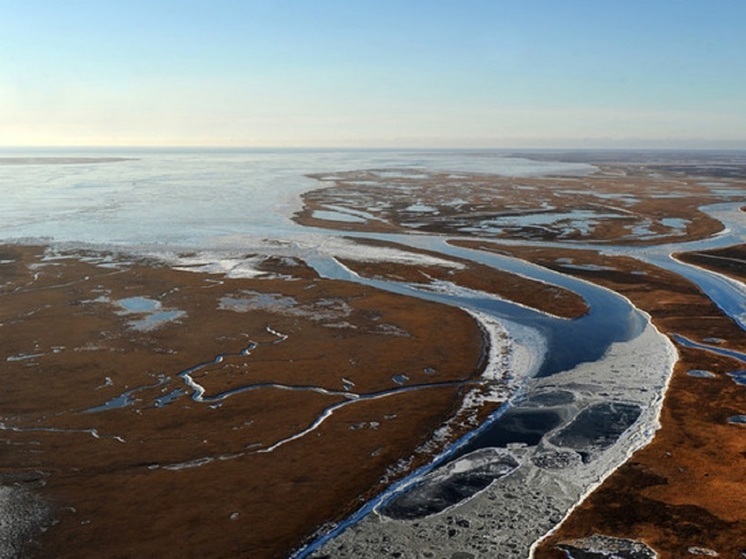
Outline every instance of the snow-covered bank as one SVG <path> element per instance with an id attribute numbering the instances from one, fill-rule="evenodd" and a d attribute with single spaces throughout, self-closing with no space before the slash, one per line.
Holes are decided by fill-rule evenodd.
<path id="1" fill-rule="evenodd" d="M 464 399 L 463 409 L 475 412 L 486 402 L 503 402 L 509 399 L 523 382 L 537 373 L 546 353 L 546 341 L 538 331 L 507 320 L 498 320 L 486 313 L 464 309 L 478 321 L 487 339 L 488 351 L 487 361 L 482 376 L 484 385 L 467 393 Z"/>
<path id="2" fill-rule="evenodd" d="M 448 483 L 451 475 L 470 474 L 470 469 L 478 469 L 483 476 L 508 471 L 517 465 L 509 454 L 499 449 L 490 448 L 473 453 L 464 459 L 448 463 L 455 453 L 469 441 L 472 436 L 486 426 L 479 426 L 479 414 L 487 403 L 503 403 L 516 393 L 520 386 L 538 371 L 546 352 L 546 341 L 538 331 L 504 319 L 499 320 L 485 313 L 461 307 L 463 311 L 471 315 L 479 324 L 487 350 L 484 366 L 479 379 L 466 384 L 472 386 L 464 395 L 461 407 L 453 416 L 434 432 L 429 440 L 415 449 L 411 458 L 393 464 L 381 480 L 386 485 L 410 469 L 415 456 L 432 456 L 440 452 L 428 465 L 423 466 L 396 482 L 371 500 L 340 524 L 333 526 L 330 531 L 321 531 L 316 540 L 297 550 L 291 557 L 298 559 L 312 556 L 328 542 L 333 541 L 350 526 L 354 525 L 392 501 L 392 496 L 403 494 L 410 488 L 420 486 L 423 479 L 433 478 Z M 462 431 L 465 425 L 474 430 L 444 451 L 444 446 L 455 439 L 455 432 Z M 446 464 L 441 469 L 436 466 Z"/>
<path id="3" fill-rule="evenodd" d="M 557 525 L 580 501 L 637 450 L 649 442 L 658 426 L 663 396 L 677 356 L 674 345 L 649 323 L 640 335 L 629 341 L 614 344 L 602 359 L 549 377 L 530 381 L 523 395 L 510 411 L 516 414 L 530 414 L 538 409 L 554 411 L 562 422 L 543 435 L 537 445 L 508 444 L 506 449 L 520 465 L 473 497 L 440 513 L 411 520 L 395 520 L 373 513 L 318 550 L 316 556 L 372 558 L 399 552 L 402 557 L 423 558 L 461 553 L 460 557 L 529 557 L 534 544 Z M 589 415 L 608 423 L 632 423 L 613 440 L 595 433 L 591 422 L 586 421 Z"/>

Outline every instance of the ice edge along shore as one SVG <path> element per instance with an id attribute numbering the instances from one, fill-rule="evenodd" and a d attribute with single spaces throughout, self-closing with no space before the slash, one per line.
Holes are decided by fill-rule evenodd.
<path id="1" fill-rule="evenodd" d="M 557 410 L 563 417 L 563 423 L 544 436 L 537 446 L 509 445 L 508 449 L 520 464 L 513 472 L 493 482 L 489 487 L 467 500 L 450 507 L 443 512 L 414 521 L 389 519 L 379 514 L 370 514 L 315 550 L 318 555 L 338 558 L 379 557 L 382 552 L 403 554 L 408 557 L 426 558 L 451 553 L 466 553 L 472 556 L 531 557 L 538 543 L 558 527 L 579 503 L 638 450 L 648 444 L 659 427 L 663 398 L 679 355 L 673 343 L 652 324 L 646 313 L 647 324 L 641 334 L 631 340 L 613 344 L 601 360 L 591 363 L 583 363 L 572 369 L 549 377 L 528 380 L 522 396 L 524 401 L 534 395 L 560 391 L 573 393 L 573 402 Z M 595 451 L 596 455 L 587 462 L 577 459 L 553 468 L 539 466 L 543 457 L 568 451 L 551 443 L 550 436 L 568 426 L 581 412 L 595 405 L 609 402 L 640 407 L 640 415 L 632 426 L 624 431 L 610 447 Z"/>

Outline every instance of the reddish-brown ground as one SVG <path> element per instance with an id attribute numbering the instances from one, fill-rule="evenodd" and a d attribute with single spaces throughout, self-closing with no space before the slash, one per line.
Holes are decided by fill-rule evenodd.
<path id="1" fill-rule="evenodd" d="M 746 390 L 726 374 L 744 368 L 741 362 L 707 352 L 678 346 L 680 355 L 665 401 L 661 419 L 662 426 L 651 444 L 637 453 L 605 481 L 536 552 L 536 559 L 561 559 L 567 556 L 555 546 L 561 542 L 598 534 L 642 540 L 657 551 L 662 559 L 686 558 L 689 547 L 700 547 L 719 551 L 721 557 L 738 558 L 746 544 L 746 427 L 727 422 L 730 416 L 746 413 Z M 651 314 L 654 324 L 668 335 L 679 334 L 699 343 L 708 338 L 723 340 L 717 345 L 746 352 L 746 334 L 696 288 L 678 276 L 629 258 L 603 256 L 593 252 L 575 250 L 518 248 L 480 243 L 481 248 L 513 253 L 519 257 L 606 286 L 628 297 L 635 305 Z M 594 264 L 615 270 L 591 271 L 561 264 L 570 260 L 576 265 Z M 711 371 L 715 378 L 697 378 L 686 373 L 695 369 Z"/>
<path id="2" fill-rule="evenodd" d="M 746 244 L 742 244 L 721 249 L 683 253 L 675 255 L 677 258 L 685 262 L 691 263 L 723 274 L 731 276 L 741 281 L 746 281 Z"/>
<path id="3" fill-rule="evenodd" d="M 232 279 L 137 263 L 109 268 L 71 256 L 44 261 L 42 247 L 0 246 L 0 361 L 2 369 L 0 478 L 5 483 L 22 483 L 51 502 L 55 524 L 40 538 L 39 557 L 283 557 L 321 524 L 346 516 L 376 489 L 391 465 L 408 458 L 458 408 L 464 383 L 478 375 L 483 351 L 482 335 L 473 319 L 461 311 L 344 282 L 320 280 L 304 265 L 269 259 L 263 265 L 270 274 L 266 279 Z M 245 385 L 265 385 L 227 398 L 218 405 L 196 402 L 186 394 L 159 408 L 156 399 L 185 386 L 177 373 L 214 359 L 218 354 L 228 354 L 223 361 L 205 367 L 192 375 L 212 395 Z M 164 310 L 182 310 L 186 314 L 155 329 L 139 332 L 131 323 L 144 315 L 121 313 L 116 301 L 137 295 L 159 301 Z M 423 389 L 355 403 L 339 409 L 315 431 L 266 453 L 272 445 L 309 427 L 329 405 L 346 401 L 343 385 L 359 395 L 399 389 L 392 376 L 407 374 L 407 386 L 423 385 Z M 130 406 L 89 413 L 85 411 L 135 389 Z M 333 393 L 284 390 L 267 384 L 322 387 Z M 246 356 L 240 352 L 252 341 L 258 345 Z M 225 307 L 228 296 L 240 306 Z"/>
<path id="4" fill-rule="evenodd" d="M 401 464 L 458 408 L 463 391 L 480 371 L 483 340 L 475 321 L 460 311 L 347 283 L 322 280 L 302 264 L 271 258 L 264 262 L 266 278 L 240 280 L 174 270 L 151 262 L 101 267 L 101 255 L 44 260 L 41 247 L 0 246 L 0 361 L 2 365 L 0 482 L 27 485 L 52 503 L 55 522 L 40 539 L 40 557 L 282 557 L 322 524 L 342 517 L 378 488 L 393 464 Z M 512 178 L 470 174 L 361 171 L 316 177 L 334 187 L 306 193 L 300 223 L 343 230 L 448 233 L 480 239 L 649 244 L 705 237 L 723 226 L 697 209 L 702 204 L 736 198 L 744 187 L 743 175 L 623 161 L 586 177 Z M 651 445 L 636 454 L 577 509 L 537 554 L 538 558 L 562 557 L 557 542 L 594 533 L 645 540 L 666 559 L 686 557 L 690 545 L 719 550 L 721 557 L 738 557 L 746 539 L 745 427 L 727 422 L 730 416 L 746 413 L 745 389 L 726 374 L 744 365 L 703 351 L 679 348 L 681 354 L 661 416 L 662 426 Z M 497 250 L 611 287 L 651 314 L 659 330 L 746 351 L 745 335 L 694 287 L 679 277 L 628 258 L 611 258 L 590 251 L 486 245 L 482 249 Z M 565 317 L 585 311 L 572 294 L 476 266 L 463 270 L 344 261 L 362 275 L 417 281 L 426 276 L 496 293 Z M 153 330 L 139 331 L 131 326 L 141 315 L 120 313 L 116 301 L 137 295 L 157 300 L 164 310 L 183 310 L 186 314 Z M 254 388 L 213 405 L 192 401 L 187 393 L 159 408 L 156 400 L 185 385 L 177 373 L 206 362 L 193 376 L 210 395 L 253 384 Z M 306 429 L 331 405 L 345 402 L 344 389 L 365 395 L 399 389 L 394 376 L 407 375 L 407 386 L 431 384 L 413 392 L 388 392 L 386 397 L 356 402 L 339 409 L 315 431 L 274 449 L 273 445 Z M 680 257 L 743 279 L 743 248 Z M 359 222 L 323 220 L 315 213 L 341 207 L 370 216 Z M 84 412 L 134 389 L 130 406 L 92 413 Z M 724 180 L 717 197 L 702 183 L 714 177 Z M 712 370 L 714 379 L 687 376 L 690 369 Z M 257 344 L 247 356 L 240 353 L 251 341 Z M 607 269 L 581 269 L 589 264 Z"/>
<path id="5" fill-rule="evenodd" d="M 452 259 L 460 268 L 448 268 L 443 266 L 404 264 L 394 262 L 353 260 L 339 258 L 341 262 L 362 276 L 397 281 L 428 284 L 436 280 L 451 282 L 457 285 L 491 294 L 565 318 L 576 318 L 588 312 L 588 306 L 582 297 L 565 289 L 473 262 L 459 259 Z M 377 246 L 394 247 L 405 251 L 432 254 L 426 251 L 419 251 L 393 243 L 372 241 L 365 241 L 362 243 Z M 443 255 L 436 255 L 442 259 Z"/>
<path id="6" fill-rule="evenodd" d="M 721 224 L 698 209 L 704 204 L 742 200 L 746 182 L 743 163 L 711 157 L 696 162 L 689 153 L 676 157 L 658 154 L 584 154 L 563 154 L 567 160 L 586 161 L 592 156 L 601 171 L 584 177 L 546 177 L 516 178 L 471 174 L 365 171 L 315 176 L 332 186 L 305 194 L 306 208 L 296 216 L 301 223 L 344 230 L 440 233 L 480 239 L 456 244 L 508 254 L 603 285 L 628 297 L 636 306 L 648 312 L 659 329 L 669 335 L 680 334 L 696 342 L 712 343 L 742 352 L 746 351 L 746 335 L 694 286 L 678 276 L 630 258 L 603 256 L 594 251 L 491 244 L 484 239 L 520 241 L 560 241 L 623 245 L 661 244 L 706 237 L 723 229 Z M 745 367 L 741 361 L 679 346 L 680 356 L 663 407 L 660 430 L 652 443 L 606 480 L 535 554 L 540 559 L 565 557 L 556 544 L 574 538 L 599 534 L 643 540 L 660 553 L 661 559 L 682 559 L 692 546 L 719 551 L 721 557 L 741 558 L 746 548 L 746 427 L 727 421 L 732 416 L 746 413 L 746 390 L 726 374 Z M 743 280 L 746 276 L 744 245 L 721 250 L 677 255 L 682 259 Z M 345 208 L 368 218 L 354 222 L 334 221 L 321 210 L 340 212 Z M 713 372 L 715 378 L 697 378 L 686 374 L 695 368 Z M 382 191 L 386 193 L 386 203 L 380 203 Z"/>
<path id="7" fill-rule="evenodd" d="M 702 184 L 702 178 L 676 174 L 663 175 L 658 168 L 606 165 L 592 175 L 576 177 L 549 176 L 520 178 L 470 173 L 402 172 L 392 175 L 384 171 L 370 170 L 312 176 L 331 186 L 304 193 L 305 208 L 296 215 L 296 221 L 306 225 L 352 231 L 389 232 L 408 230 L 485 238 L 540 241 L 579 241 L 641 245 L 705 237 L 722 230 L 722 223 L 698 210 L 702 205 L 723 201 Z M 339 208 L 351 209 L 357 221 L 335 220 L 319 210 L 340 214 Z M 740 192 L 740 184 L 723 185 L 724 190 L 732 189 L 735 195 Z"/>

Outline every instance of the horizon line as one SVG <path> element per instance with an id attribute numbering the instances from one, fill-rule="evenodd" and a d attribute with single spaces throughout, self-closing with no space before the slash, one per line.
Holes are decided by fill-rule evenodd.
<path id="1" fill-rule="evenodd" d="M 746 141 L 742 145 L 739 141 L 737 145 L 707 146 L 649 145 L 633 146 L 629 145 L 569 146 L 407 146 L 350 146 L 328 145 L 321 146 L 301 145 L 269 145 L 265 146 L 249 145 L 242 146 L 213 144 L 199 145 L 185 144 L 163 145 L 114 145 L 66 144 L 38 145 L 0 145 L 0 151 L 44 150 L 198 150 L 243 151 L 281 150 L 292 151 L 296 150 L 315 151 L 398 151 L 405 150 L 428 151 L 746 151 Z"/>

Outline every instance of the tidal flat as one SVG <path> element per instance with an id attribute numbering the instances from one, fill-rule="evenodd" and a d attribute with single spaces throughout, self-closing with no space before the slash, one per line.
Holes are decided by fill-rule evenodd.
<path id="1" fill-rule="evenodd" d="M 1 184 L 13 185 L 0 238 L 0 357 L 4 388 L 0 424 L 7 451 L 0 456 L 4 508 L 3 557 L 159 556 L 164 557 L 560 557 L 629 552 L 679 558 L 698 548 L 734 557 L 744 548 L 743 427 L 746 400 L 738 378 L 744 346 L 743 236 L 746 163 L 735 153 L 726 161 L 707 153 L 419 153 L 392 152 L 133 154 L 123 157 L 17 158 L 0 167 Z M 206 200 L 202 194 L 207 183 L 225 196 Z"/>

